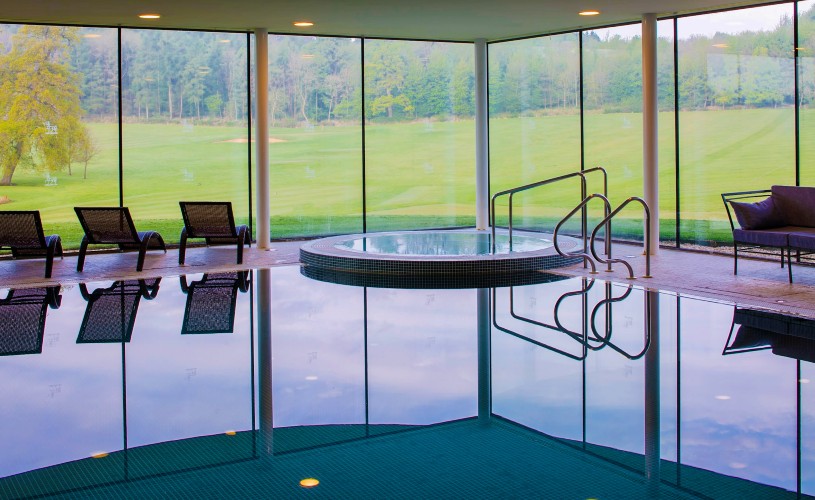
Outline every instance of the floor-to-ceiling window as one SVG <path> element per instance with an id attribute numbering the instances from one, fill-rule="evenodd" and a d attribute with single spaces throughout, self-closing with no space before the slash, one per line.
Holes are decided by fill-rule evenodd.
<path id="1" fill-rule="evenodd" d="M 122 187 L 124 205 L 129 207 L 138 227 L 160 231 L 167 242 L 177 242 L 183 225 L 178 201 L 231 201 L 237 223 L 247 223 L 249 212 L 247 152 L 248 134 L 247 119 L 247 40 L 245 34 L 125 29 L 122 33 L 123 160 Z M 107 203 L 118 204 L 117 198 L 111 198 Z"/>
<path id="2" fill-rule="evenodd" d="M 798 146 L 800 153 L 800 185 L 815 185 L 815 98 L 815 1 L 808 0 L 797 3 L 798 13 L 798 38 L 795 42 L 798 67 L 799 138 Z"/>
<path id="3" fill-rule="evenodd" d="M 576 32 L 562 35 L 526 39 L 489 45 L 490 180 L 493 193 L 581 170 L 580 117 L 580 56 L 579 37 Z M 515 195 L 513 201 L 513 225 L 535 230 L 549 229 L 581 199 L 579 178 L 573 178 L 562 182 Z M 496 199 L 496 222 L 502 225 L 507 223 L 508 197 Z"/>
<path id="4" fill-rule="evenodd" d="M 118 204 L 118 154 L 117 31 L 113 29 L 19 25 L 0 25 L 0 117 L 0 210 L 40 210 L 46 234 L 59 233 L 66 247 L 78 247 L 82 232 L 72 207 L 79 205 Z"/>
<path id="5" fill-rule="evenodd" d="M 360 39 L 343 38 L 274 35 L 269 37 L 269 113 L 270 127 L 269 148 L 270 166 L 271 234 L 272 238 L 358 232 L 362 230 L 362 191 L 361 80 Z"/>
<path id="6" fill-rule="evenodd" d="M 474 224 L 475 202 L 474 68 L 474 52 L 471 44 L 384 40 L 366 40 L 364 48 L 365 70 L 365 179 L 366 227 L 368 231 L 438 227 L 470 226 Z"/>
<path id="7" fill-rule="evenodd" d="M 794 126 L 793 3 L 684 17 L 677 20 L 678 41 L 679 149 L 681 242 L 714 245 L 729 241 L 730 230 L 720 193 L 731 191 L 766 189 L 772 184 L 795 184 Z"/>

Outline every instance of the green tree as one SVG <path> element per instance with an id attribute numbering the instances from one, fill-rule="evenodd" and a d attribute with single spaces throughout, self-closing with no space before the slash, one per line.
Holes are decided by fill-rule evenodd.
<path id="1" fill-rule="evenodd" d="M 0 185 L 11 186 L 13 174 L 22 161 L 53 172 L 69 168 L 74 155 L 71 151 L 72 145 L 82 142 L 81 135 L 87 135 L 87 131 L 80 121 L 81 116 L 79 78 L 69 66 L 70 49 L 77 41 L 77 28 L 49 26 L 23 26 L 12 38 L 10 51 L 0 57 L 0 128 Z"/>

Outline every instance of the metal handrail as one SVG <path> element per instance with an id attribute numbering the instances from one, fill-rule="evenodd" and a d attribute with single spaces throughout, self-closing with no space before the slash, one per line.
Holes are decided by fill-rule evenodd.
<path id="1" fill-rule="evenodd" d="M 508 232 L 510 251 L 512 248 L 513 220 L 513 197 L 515 193 L 521 192 L 575 177 L 581 177 L 581 199 L 586 198 L 586 174 L 598 171 L 602 172 L 604 181 L 603 184 L 603 194 L 607 197 L 608 183 L 608 176 L 606 170 L 602 167 L 594 167 L 589 169 L 577 172 L 570 173 L 498 192 L 491 197 L 491 245 L 493 255 L 496 251 L 496 226 L 495 221 L 496 217 L 495 202 L 498 197 L 509 195 L 509 204 L 508 213 L 509 217 L 508 226 Z M 581 234 L 584 245 L 584 252 L 588 252 L 587 241 L 587 231 L 586 214 L 583 212 Z"/>
<path id="2" fill-rule="evenodd" d="M 612 263 L 620 263 L 626 266 L 629 272 L 629 279 L 635 279 L 632 266 L 625 259 L 613 259 L 607 250 L 608 259 L 604 260 L 598 256 L 594 246 L 595 239 L 600 227 L 605 225 L 624 208 L 630 203 L 634 201 L 642 204 L 645 214 L 645 243 L 646 273 L 642 278 L 651 278 L 650 271 L 650 258 L 651 250 L 650 246 L 651 238 L 651 226 L 650 222 L 651 218 L 650 209 L 645 201 L 639 197 L 630 197 L 622 203 L 602 220 L 594 229 L 591 234 L 590 245 L 592 255 L 596 260 L 609 266 L 609 270 Z M 606 237 L 606 247 L 608 250 L 611 236 L 607 226 Z"/>
<path id="3" fill-rule="evenodd" d="M 587 253 L 587 249 L 585 245 L 585 235 L 584 238 L 584 248 L 583 252 L 577 253 L 570 253 L 562 251 L 559 246 L 557 237 L 560 229 L 564 223 L 574 215 L 577 211 L 583 209 L 585 213 L 585 207 L 592 199 L 597 198 L 601 199 L 604 203 L 606 215 L 610 213 L 610 203 L 607 197 L 598 193 L 594 193 L 586 197 L 564 217 L 558 223 L 555 228 L 553 235 L 553 242 L 555 249 L 559 255 L 566 256 L 583 257 L 585 262 L 591 263 L 591 274 L 597 274 L 596 266 L 591 256 Z M 610 224 L 608 215 L 602 224 L 607 224 L 607 233 L 610 233 Z M 607 245 L 607 254 L 609 258 L 609 269 L 610 271 L 611 251 L 610 245 Z M 595 257 L 598 261 L 606 263 L 605 261 Z M 593 246 L 592 247 L 592 253 L 594 253 Z"/>
<path id="4" fill-rule="evenodd" d="M 650 347 L 651 339 L 650 331 L 646 327 L 644 330 L 644 347 L 638 354 L 632 354 L 628 353 L 611 342 L 612 329 L 611 312 L 611 305 L 615 302 L 620 302 L 626 299 L 633 290 L 633 286 L 629 285 L 624 293 L 617 297 L 613 297 L 610 287 L 612 283 L 607 283 L 606 298 L 598 302 L 592 310 L 590 322 L 591 330 L 596 339 L 609 347 L 630 360 L 636 360 L 644 356 Z M 601 307 L 605 307 L 606 311 L 606 326 L 605 328 L 606 336 L 601 338 L 596 326 L 596 316 Z M 645 313 L 648 314 L 647 308 Z"/>

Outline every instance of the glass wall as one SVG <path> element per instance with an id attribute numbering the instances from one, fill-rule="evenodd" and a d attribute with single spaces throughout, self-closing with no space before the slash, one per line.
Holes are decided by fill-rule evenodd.
<path id="1" fill-rule="evenodd" d="M 365 141 L 366 209 L 367 231 L 474 225 L 475 201 L 474 69 L 474 56 L 471 44 L 382 40 L 366 40 L 364 49 L 365 65 Z"/>
<path id="2" fill-rule="evenodd" d="M 247 35 L 224 33 L 126 29 L 122 31 L 123 131 L 123 168 L 122 185 L 124 205 L 129 207 L 138 228 L 158 230 L 167 242 L 177 242 L 183 225 L 178 201 L 231 201 L 237 223 L 247 223 L 249 214 L 247 151 L 248 134 L 247 115 Z M 108 203 L 118 204 L 113 197 Z"/>
<path id="3" fill-rule="evenodd" d="M 0 116 L 5 117 L 0 127 L 0 209 L 5 210 L 40 210 L 46 234 L 59 233 L 66 247 L 77 247 L 83 234 L 72 207 L 80 204 L 91 205 L 118 204 L 118 157 L 117 30 L 110 29 L 48 26 L 0 25 L 0 73 L 2 80 L 0 91 Z"/>
<path id="4" fill-rule="evenodd" d="M 794 125 L 794 71 L 792 55 L 793 3 L 678 18 L 679 124 L 681 237 L 684 242 L 714 245 L 730 241 L 730 229 L 720 196 L 722 192 L 765 189 L 772 184 L 795 184 Z"/>
<path id="5" fill-rule="evenodd" d="M 271 173 L 271 233 L 273 238 L 309 235 L 362 232 L 362 166 L 360 40 L 352 38 L 337 38 L 302 36 L 269 36 L 269 112 L 270 124 L 269 150 Z"/>
<path id="6" fill-rule="evenodd" d="M 815 185 L 815 0 L 798 2 L 798 39 L 795 43 L 797 48 L 796 52 L 799 75 L 799 123 L 800 181 L 801 185 Z"/>
<path id="7" fill-rule="evenodd" d="M 609 197 L 613 208 L 629 196 L 642 196 L 642 61 L 641 24 L 583 32 L 583 88 L 585 168 L 602 167 L 608 171 L 609 181 Z M 642 238 L 641 209 L 633 205 L 615 220 L 614 237 Z M 590 214 L 603 215 L 600 203 L 591 205 Z"/>
<path id="8" fill-rule="evenodd" d="M 580 62 L 578 33 L 556 35 L 489 45 L 490 167 L 491 189 L 493 193 L 580 170 Z M 546 228 L 551 231 L 558 220 L 581 200 L 579 179 L 575 178 L 548 187 L 544 187 L 515 195 L 513 202 L 513 224 L 517 227 L 540 230 Z M 496 222 L 506 226 L 508 213 L 508 197 L 501 197 L 496 206 Z"/>

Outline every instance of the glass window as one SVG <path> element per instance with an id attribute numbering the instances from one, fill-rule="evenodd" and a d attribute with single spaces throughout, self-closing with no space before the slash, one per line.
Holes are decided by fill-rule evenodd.
<path id="1" fill-rule="evenodd" d="M 579 34 L 573 33 L 489 45 L 490 177 L 492 193 L 580 170 L 580 81 Z M 553 229 L 558 220 L 581 200 L 579 179 L 575 178 L 552 185 L 521 193 L 513 197 L 513 226 L 529 229 Z M 508 216 L 508 197 L 501 197 L 496 201 L 496 224 L 506 225 Z"/>
<path id="2" fill-rule="evenodd" d="M 365 130 L 366 206 L 367 230 L 374 231 L 474 225 L 475 191 L 474 74 L 474 57 L 472 44 L 382 40 L 365 40 Z"/>
<path id="3" fill-rule="evenodd" d="M 118 204 L 119 182 L 118 159 L 117 30 L 111 29 L 85 28 L 58 26 L 0 25 L 0 72 L 4 84 L 0 88 L 0 116 L 5 117 L 0 127 L 0 207 L 4 210 L 40 210 L 46 234 L 60 233 L 64 247 L 77 248 L 81 240 L 82 231 L 72 207 L 78 205 Z"/>
<path id="4" fill-rule="evenodd" d="M 678 19 L 679 123 L 681 239 L 683 243 L 717 246 L 730 243 L 730 228 L 720 195 L 724 192 L 765 189 L 774 184 L 793 184 L 795 179 L 794 136 L 794 70 L 792 57 L 793 5 L 788 3 L 769 6 L 688 17 Z"/>
<path id="5" fill-rule="evenodd" d="M 271 198 L 272 238 L 326 234 L 362 232 L 362 165 L 360 40 L 353 38 L 340 38 L 274 35 L 269 37 L 269 105 L 270 133 L 269 142 Z"/>
<path id="6" fill-rule="evenodd" d="M 123 185 L 124 205 L 129 207 L 139 230 L 158 230 L 168 243 L 177 243 L 183 224 L 178 201 L 231 201 L 237 224 L 248 224 L 249 206 L 248 175 L 247 75 L 246 34 L 124 29 L 122 33 L 123 129 Z M 112 196 L 105 204 L 118 204 L 116 197 Z"/>
<path id="7" fill-rule="evenodd" d="M 630 196 L 642 196 L 642 60 L 641 23 L 631 25 L 583 32 L 583 84 L 585 168 L 602 167 L 607 170 L 609 178 L 609 198 L 613 208 Z M 615 218 L 613 237 L 642 240 L 642 209 L 635 205 L 631 205 Z M 589 213 L 598 216 L 602 215 L 601 203 L 591 203 Z M 591 219 L 589 229 L 595 227 Z"/>
<path id="8" fill-rule="evenodd" d="M 815 139 L 815 88 L 815 0 L 797 2 L 798 14 L 798 39 L 796 43 L 796 51 L 799 74 L 799 140 L 800 162 L 800 184 L 806 186 L 815 185 Z"/>

